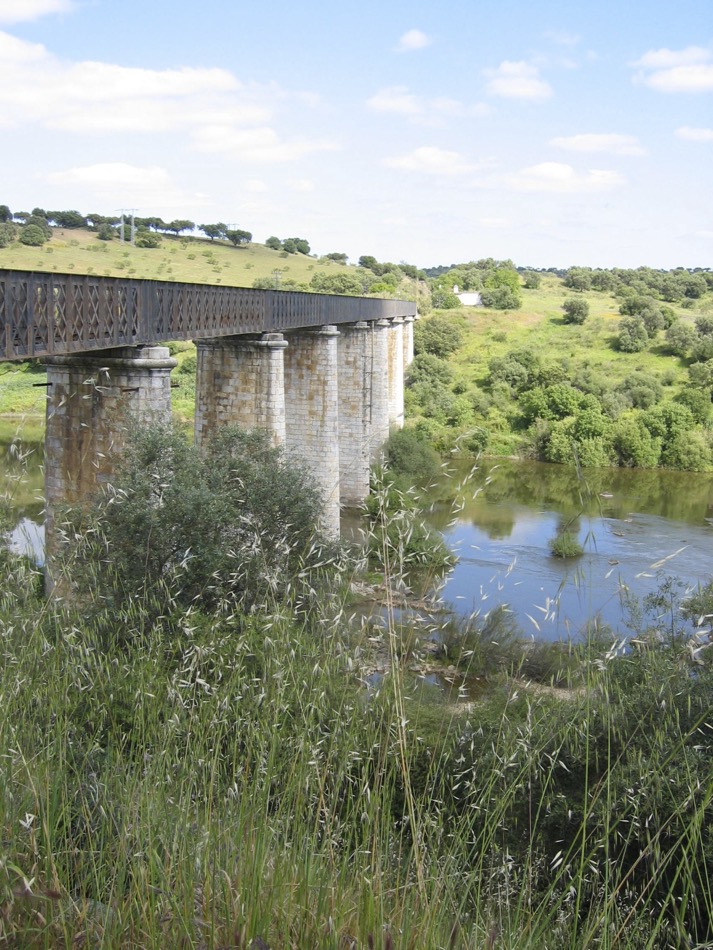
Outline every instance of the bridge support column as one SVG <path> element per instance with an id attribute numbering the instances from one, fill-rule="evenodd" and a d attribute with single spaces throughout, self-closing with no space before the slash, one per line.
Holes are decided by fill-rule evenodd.
<path id="1" fill-rule="evenodd" d="M 195 433 L 196 444 L 200 449 L 220 425 L 233 423 L 247 429 L 261 428 L 270 432 L 274 444 L 286 444 L 286 428 L 284 376 L 284 350 L 288 345 L 281 333 L 266 333 L 259 336 L 230 337 L 196 341 L 197 355 Z"/>
<path id="2" fill-rule="evenodd" d="M 365 322 L 340 325 L 338 342 L 339 436 L 340 502 L 346 506 L 363 504 L 369 493 L 370 473 L 371 415 L 371 373 L 369 324 Z"/>
<path id="3" fill-rule="evenodd" d="M 389 418 L 390 426 L 394 428 L 403 428 L 404 422 L 404 357 L 403 318 L 397 317 L 391 320 L 388 341 L 388 374 L 389 396 Z"/>
<path id="4" fill-rule="evenodd" d="M 381 460 L 383 446 L 389 437 L 390 429 L 389 390 L 389 346 L 390 322 L 384 319 L 370 323 L 370 362 L 370 462 L 375 463 Z"/>
<path id="5" fill-rule="evenodd" d="M 53 553 L 57 551 L 56 511 L 59 506 L 76 504 L 95 494 L 98 488 L 108 483 L 115 471 L 115 463 L 129 426 L 134 421 L 171 423 L 170 371 L 177 365 L 165 346 L 118 348 L 84 355 L 46 358 L 48 389 L 45 444 L 45 469 L 47 586 L 52 588 L 51 566 Z"/>
<path id="6" fill-rule="evenodd" d="M 403 318 L 403 327 L 404 361 L 403 366 L 405 372 L 414 360 L 414 328 L 415 318 L 412 316 L 407 316 Z"/>
<path id="7" fill-rule="evenodd" d="M 338 379 L 338 330 L 332 325 L 315 330 L 297 330 L 288 334 L 288 346 L 284 353 L 286 429 L 286 446 L 289 454 L 305 463 L 315 478 L 322 492 L 324 503 L 324 529 L 336 538 L 339 534 L 340 488 Z"/>

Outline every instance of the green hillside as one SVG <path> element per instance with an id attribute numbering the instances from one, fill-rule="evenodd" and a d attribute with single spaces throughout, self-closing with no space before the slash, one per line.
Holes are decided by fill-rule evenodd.
<path id="1" fill-rule="evenodd" d="M 277 277 L 280 283 L 308 283 L 317 269 L 334 274 L 356 268 L 328 260 L 274 250 L 259 244 L 251 244 L 235 247 L 224 241 L 163 235 L 157 248 L 140 248 L 118 240 L 104 241 L 98 239 L 94 231 L 82 229 L 55 229 L 51 240 L 41 247 L 30 247 L 17 242 L 0 249 L 0 268 L 68 272 L 115 277 L 126 277 L 251 287 L 256 279 Z"/>

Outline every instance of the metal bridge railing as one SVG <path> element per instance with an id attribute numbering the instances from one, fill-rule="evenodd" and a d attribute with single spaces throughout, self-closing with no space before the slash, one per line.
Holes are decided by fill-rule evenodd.
<path id="1" fill-rule="evenodd" d="M 76 353 L 122 346 L 143 345 L 173 340 L 248 334 L 416 315 L 416 304 L 406 301 L 155 281 L 0 269 L 0 361 Z"/>

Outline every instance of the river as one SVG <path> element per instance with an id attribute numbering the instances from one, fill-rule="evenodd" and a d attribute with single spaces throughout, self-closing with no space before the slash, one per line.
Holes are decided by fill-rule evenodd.
<path id="1" fill-rule="evenodd" d="M 459 562 L 445 580 L 441 596 L 458 614 L 485 613 L 497 604 L 508 604 L 525 635 L 551 640 L 578 636 L 589 619 L 596 616 L 614 629 L 626 634 L 627 600 L 643 601 L 668 576 L 680 579 L 685 588 L 707 583 L 713 576 L 713 475 L 656 470 L 607 469 L 578 472 L 571 468 L 528 461 L 486 460 L 473 469 L 473 462 L 455 462 L 427 495 L 429 522 L 440 531 Z M 585 553 L 581 557 L 565 560 L 551 556 L 548 544 L 563 527 L 577 535 Z"/>

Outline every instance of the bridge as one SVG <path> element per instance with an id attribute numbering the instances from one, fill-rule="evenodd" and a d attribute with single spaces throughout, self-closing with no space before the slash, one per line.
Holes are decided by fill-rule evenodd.
<path id="1" fill-rule="evenodd" d="M 340 507 L 362 503 L 369 491 L 369 471 L 392 427 L 403 426 L 403 374 L 413 355 L 413 322 L 417 314 L 414 302 L 69 274 L 0 270 L 0 361 L 41 358 L 48 368 L 45 452 L 45 486 L 48 538 L 53 534 L 53 511 L 58 505 L 76 502 L 109 481 L 122 439 L 132 421 L 170 421 L 171 370 L 177 365 L 164 342 L 191 339 L 197 347 L 195 438 L 199 448 L 219 426 L 231 423 L 268 429 L 274 441 L 311 468 L 325 499 L 325 528 L 338 534 Z"/>

